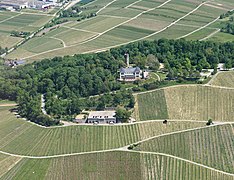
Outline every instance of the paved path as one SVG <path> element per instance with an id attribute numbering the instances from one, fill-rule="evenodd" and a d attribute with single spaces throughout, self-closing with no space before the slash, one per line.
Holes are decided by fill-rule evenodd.
<path id="1" fill-rule="evenodd" d="M 21 13 L 18 14 L 14 16 L 12 16 L 8 18 L 1 21 L 0 22 L 1 23 L 2 23 L 9 20 L 21 15 L 23 14 Z"/>
<path id="2" fill-rule="evenodd" d="M 199 41 L 203 41 L 208 39 L 212 37 L 216 34 L 220 32 L 221 29 L 218 29 L 216 30 L 207 36 L 199 40 Z"/>
<path id="3" fill-rule="evenodd" d="M 70 2 L 64 9 L 65 10 L 67 10 L 76 4 L 80 2 L 80 0 L 74 0 Z"/>
<path id="4" fill-rule="evenodd" d="M 48 38 L 53 39 L 60 41 L 61 43 L 62 45 L 63 43 L 63 47 L 66 47 L 66 44 L 62 39 L 51 36 L 51 37 Z"/>
<path id="5" fill-rule="evenodd" d="M 168 154 L 155 152 L 139 151 L 132 150 L 128 150 L 127 146 L 122 147 L 113 149 L 103 150 L 94 151 L 86 152 L 74 153 L 57 155 L 45 156 L 32 156 L 20 155 L 9 153 L 2 151 L 0 151 L 0 153 L 11 156 L 23 158 L 34 159 L 46 159 L 62 157 L 67 157 L 71 156 L 89 154 L 98 153 L 111 152 L 122 151 L 132 153 L 151 154 L 159 155 L 173 158 L 190 163 L 195 165 L 209 169 L 216 172 L 232 176 L 234 176 L 234 174 L 222 171 L 205 165 L 186 159 Z M 207 126 L 205 127 L 195 128 L 191 129 L 178 131 L 157 136 L 154 137 L 154 138 L 167 135 L 179 133 L 196 130 L 200 129 L 209 128 L 213 126 Z M 146 141 L 150 140 L 150 138 L 148 138 L 141 141 L 139 141 L 133 144 L 137 144 Z M 153 138 L 152 136 L 151 140 Z M 216 126 L 218 126 L 217 124 Z"/>
<path id="6" fill-rule="evenodd" d="M 124 8 L 128 8 L 134 5 L 135 4 L 136 4 L 142 1 L 143 0 L 140 0 L 136 1 L 131 4 L 130 4 Z"/>
<path id="7" fill-rule="evenodd" d="M 18 104 L 14 103 L 11 103 L 13 104 L 0 104 L 0 107 L 7 107 L 16 106 Z"/>
<path id="8" fill-rule="evenodd" d="M 96 12 L 97 15 L 99 13 L 110 5 L 116 1 L 118 0 L 114 0 L 110 2 Z"/>
<path id="9" fill-rule="evenodd" d="M 213 171 L 215 171 L 219 173 L 225 174 L 230 176 L 234 176 L 234 174 L 219 170 L 205 165 L 198 163 L 197 163 L 193 161 L 182 158 L 168 154 L 162 153 L 153 152 L 141 151 L 135 151 L 133 150 L 128 152 L 136 152 L 144 154 L 152 154 L 164 156 L 169 157 L 183 161 L 196 165 L 202 167 L 209 169 Z"/>
<path id="10" fill-rule="evenodd" d="M 169 0 L 156 7 L 142 12 L 140 13 L 134 17 L 127 20 L 117 25 L 112 27 L 105 31 L 101 33 L 100 33 L 96 36 L 87 40 L 88 41 L 84 41 L 81 43 L 76 44 L 72 45 L 66 47 L 68 48 L 71 47 L 75 47 L 75 46 L 87 43 L 96 39 L 102 35 L 116 28 L 133 20 L 137 18 L 143 14 L 153 10 L 161 7 L 165 5 L 171 1 L 173 0 Z M 56 48 L 51 50 L 50 50 L 39 53 L 25 57 L 22 59 L 27 59 L 40 55 L 51 52 L 62 49 L 64 48 Z M 135 41 L 132 41 L 118 45 L 117 45 L 110 47 L 106 48 L 98 49 L 92 51 L 88 51 L 84 53 L 89 53 L 96 52 L 100 50 L 101 50 L 100 52 L 108 49 L 114 47 L 118 47 L 118 46 L 126 44 L 137 41 L 138 40 L 133 40 Z M 142 39 L 141 37 L 140 41 Z"/>
<path id="11" fill-rule="evenodd" d="M 200 28 L 197 29 L 189 33 L 178 38 L 176 39 L 179 39 L 187 37 L 190 35 L 191 35 L 205 28 L 214 23 L 220 19 L 220 17 L 217 17 L 217 18 L 205 25 L 200 27 Z"/>
<path id="12" fill-rule="evenodd" d="M 85 152 L 72 153 L 66 154 L 55 155 L 45 156 L 38 156 L 22 155 L 10 153 L 2 151 L 0 151 L 0 153 L 7 155 L 14 156 L 14 157 L 18 157 L 34 159 L 42 159 L 51 158 L 62 157 L 78 155 L 89 154 L 94 153 L 107 152 L 119 150 L 125 149 L 131 144 L 127 145 L 126 146 L 117 148 L 104 150 L 91 151 Z M 194 128 L 183 130 L 173 132 L 169 133 L 167 133 L 159 135 L 144 139 L 144 140 L 139 141 L 132 143 L 134 144 L 138 144 L 155 138 L 169 135 L 181 133 L 191 131 L 202 129 L 210 128 L 215 126 L 219 126 L 227 124 L 234 124 L 232 123 L 224 123 L 220 124 L 208 126 L 195 128 Z"/>
<path id="13" fill-rule="evenodd" d="M 162 29 L 149 35 L 145 36 L 141 38 L 137 39 L 124 43 L 123 43 L 105 48 L 104 48 L 88 51 L 81 54 L 100 52 L 105 51 L 105 50 L 116 47 L 130 43 L 146 39 L 147 38 L 151 37 L 164 31 L 170 27 L 174 25 L 180 21 L 196 11 L 202 6 L 208 2 L 204 2 L 200 4 L 197 7 L 186 14 L 170 24 Z M 94 40 L 112 30 L 135 19 L 142 15 L 143 14 L 151 11 L 162 7 L 172 1 L 173 0 L 169 0 L 154 8 L 149 9 L 144 11 L 140 13 L 134 17 L 127 20 L 101 33 L 100 33 L 96 36 L 80 43 L 67 46 L 67 48 L 71 47 L 75 47 L 75 46 L 84 44 Z M 54 49 L 46 51 L 32 55 L 28 56 L 22 59 L 28 59 L 40 55 L 58 50 L 62 49 L 64 48 L 58 48 Z"/>

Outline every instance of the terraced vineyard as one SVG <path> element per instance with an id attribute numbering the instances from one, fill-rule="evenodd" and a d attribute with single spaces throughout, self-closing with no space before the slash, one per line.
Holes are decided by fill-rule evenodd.
<path id="1" fill-rule="evenodd" d="M 20 12 L 0 11 L 0 46 L 4 48 L 6 47 L 10 48 L 17 44 L 18 43 L 23 40 L 23 38 L 11 36 L 11 32 L 14 31 L 30 32 L 31 33 L 38 30 L 41 27 L 48 22 L 53 18 L 53 15 L 43 13 L 37 14 L 39 13 Z"/>
<path id="2" fill-rule="evenodd" d="M 91 125 L 83 126 L 74 126 L 51 128 L 45 128 L 39 127 L 33 124 L 20 119 L 16 119 L 8 110 L 7 108 L 0 108 L 0 124 L 1 122 L 0 131 L 0 150 L 14 154 L 29 155 L 39 156 L 63 154 L 92 151 L 102 150 L 122 147 L 149 137 L 171 132 L 205 126 L 205 122 L 189 123 L 191 122 L 171 122 L 170 125 L 166 126 L 160 121 L 156 121 L 150 122 L 125 125 L 103 126 L 95 126 Z"/>
<path id="3" fill-rule="evenodd" d="M 210 118 L 216 121 L 234 121 L 234 108 L 233 104 L 234 100 L 234 89 L 227 89 L 223 88 L 206 86 L 193 85 L 183 86 L 170 87 L 160 90 L 156 90 L 152 92 L 140 93 L 136 96 L 138 106 L 137 110 L 139 115 L 139 120 L 160 119 L 168 118 L 171 119 L 176 119 L 199 120 L 207 120 Z"/>
<path id="4" fill-rule="evenodd" d="M 172 155 L 203 164 L 225 172 L 234 173 L 234 154 L 233 150 L 234 146 L 234 135 L 233 137 L 234 124 L 228 124 L 226 125 L 222 125 L 216 126 L 178 133 L 168 135 L 160 137 L 155 138 L 147 141 L 140 144 L 137 148 L 142 151 L 153 152 L 159 152 Z"/>
<path id="5" fill-rule="evenodd" d="M 187 162 L 179 159 L 158 154 L 153 154 L 133 152 L 112 151 L 112 152 L 97 153 L 64 157 L 48 159 L 23 159 L 0 179 L 54 179 L 58 180 L 67 179 L 114 179 L 118 180 L 123 179 L 132 179 L 136 180 L 147 179 L 165 179 L 169 180 L 172 176 L 175 179 L 192 179 L 190 180 L 204 179 L 208 180 L 219 179 L 231 180 L 234 178 L 228 174 L 224 174 L 196 164 Z"/>
<path id="6" fill-rule="evenodd" d="M 143 40 L 153 40 L 162 38 L 175 39 L 185 38 L 199 40 L 204 38 L 217 31 L 217 28 L 211 26 L 214 22 L 218 21 L 218 17 L 229 10 L 234 9 L 234 2 L 227 0 L 221 2 L 218 0 L 211 1 L 193 0 L 190 1 L 186 0 L 141 0 L 137 1 L 133 0 L 98 0 L 85 5 L 85 8 L 97 13 L 97 16 L 80 22 L 74 20 L 64 24 L 40 37 L 33 38 L 13 52 L 8 55 L 9 58 L 22 58 L 30 61 L 57 56 L 71 55 L 72 54 L 94 52 L 103 51 L 111 48 L 132 42 Z"/>
<path id="7" fill-rule="evenodd" d="M 216 86 L 220 86 L 234 88 L 234 73 L 233 71 L 229 71 L 227 72 L 223 72 L 218 74 L 210 83 L 212 85 Z"/>

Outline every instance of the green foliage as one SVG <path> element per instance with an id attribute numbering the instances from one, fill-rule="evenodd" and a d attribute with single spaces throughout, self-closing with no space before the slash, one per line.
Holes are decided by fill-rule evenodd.
<path id="1" fill-rule="evenodd" d="M 122 108 L 118 108 L 116 111 L 116 119 L 121 122 L 127 122 L 129 119 L 131 115 L 131 112 L 126 110 L 127 109 Z"/>
<path id="2" fill-rule="evenodd" d="M 25 38 L 30 35 L 30 32 L 26 32 L 20 31 L 21 32 L 17 31 L 12 31 L 11 34 L 11 36 L 18 37 Z"/>
<path id="3" fill-rule="evenodd" d="M 208 126 L 213 124 L 212 118 L 211 120 L 210 118 L 206 124 Z"/>

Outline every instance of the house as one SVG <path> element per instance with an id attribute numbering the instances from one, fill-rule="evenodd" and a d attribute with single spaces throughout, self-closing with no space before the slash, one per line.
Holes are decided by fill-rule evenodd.
<path id="1" fill-rule="evenodd" d="M 118 80 L 123 81 L 135 81 L 141 79 L 142 77 L 141 69 L 138 67 L 128 67 L 126 68 L 121 68 L 120 71 L 120 79 Z"/>
<path id="2" fill-rule="evenodd" d="M 110 123 L 108 124 L 113 123 L 117 123 L 117 121 L 115 115 L 116 114 L 115 111 L 91 111 L 89 114 L 89 115 L 86 122 L 89 123 L 94 123 L 103 124 Z"/>
<path id="3" fill-rule="evenodd" d="M 125 56 L 127 67 L 125 68 L 122 67 L 120 70 L 120 74 L 119 79 L 121 81 L 132 82 L 137 80 L 144 79 L 148 78 L 149 74 L 147 71 L 143 71 L 138 67 L 133 67 L 129 66 L 129 54 L 126 53 Z"/>

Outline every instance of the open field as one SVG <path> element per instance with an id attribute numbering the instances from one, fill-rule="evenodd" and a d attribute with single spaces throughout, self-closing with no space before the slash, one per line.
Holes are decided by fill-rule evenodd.
<path id="1" fill-rule="evenodd" d="M 47 14 L 27 12 L 18 12 L 0 11 L 0 46 L 3 47 L 7 47 L 9 48 L 15 45 L 22 40 L 22 38 L 10 36 L 12 31 L 16 31 L 20 32 L 21 31 L 26 32 L 30 32 L 31 33 L 37 30 L 49 21 L 54 16 Z"/>
<path id="2" fill-rule="evenodd" d="M 167 118 L 172 119 L 178 119 L 201 120 L 207 120 L 210 118 L 215 121 L 234 121 L 234 113 L 233 109 L 234 95 L 234 89 L 227 89 L 220 87 L 215 87 L 195 85 L 187 85 L 182 86 L 178 86 L 165 88 L 161 90 L 156 90 L 152 92 L 144 93 L 136 95 L 137 100 L 138 104 L 138 112 L 140 120 L 159 119 L 163 119 Z"/>
<path id="3" fill-rule="evenodd" d="M 210 167 L 230 173 L 234 173 L 234 154 L 233 150 L 234 146 L 233 126 L 234 124 L 229 124 L 225 125 L 221 125 L 197 130 L 178 133 L 173 134 L 166 136 L 158 137 L 148 141 L 141 143 L 137 146 L 137 149 L 144 151 L 164 153 L 190 160 L 194 162 L 201 163 Z"/>
<path id="4" fill-rule="evenodd" d="M 220 73 L 216 76 L 215 77 L 210 83 L 212 85 L 216 86 L 220 86 L 234 88 L 234 72 L 232 71 L 228 71 L 226 72 L 222 72 Z"/>
<path id="5" fill-rule="evenodd" d="M 194 123 L 179 121 L 181 122 L 173 122 L 168 126 L 163 125 L 162 121 L 151 121 L 143 123 L 120 125 L 95 126 L 93 125 L 60 127 L 52 128 L 45 128 L 39 127 L 22 119 L 18 119 L 7 110 L 10 108 L 0 107 L 0 138 L 0 150 L 12 153 L 27 155 L 33 155 L 37 156 L 62 154 L 82 152 L 102 150 L 107 149 L 118 148 L 138 141 L 153 136 L 176 131 L 186 129 L 205 126 L 205 122 L 198 122 Z"/>
<path id="6" fill-rule="evenodd" d="M 172 157 L 160 154 L 133 152 L 112 151 L 110 152 L 105 152 L 71 156 L 48 159 L 23 159 L 19 162 L 0 179 L 4 179 L 43 179 L 54 179 L 58 180 L 67 179 L 97 179 L 104 180 L 115 179 L 113 180 L 130 179 L 138 180 L 145 179 L 164 179 L 169 180 L 172 176 L 174 180 L 181 179 L 192 179 L 190 180 L 204 179 L 209 180 L 218 179 L 233 180 L 232 176 L 215 171 L 205 167 Z"/>
<path id="7" fill-rule="evenodd" d="M 114 1 L 108 0 L 97 0 L 86 5 L 87 8 L 95 8 L 97 12 L 97 16 L 80 22 L 73 21 L 63 25 L 58 29 L 54 30 L 39 38 L 46 39 L 51 46 L 45 46 L 39 47 L 34 39 L 30 40 L 8 55 L 9 58 L 22 58 L 31 62 L 35 60 L 39 60 L 45 58 L 51 58 L 55 56 L 59 56 L 70 55 L 79 53 L 96 52 L 106 50 L 110 48 L 137 41 L 146 39 L 151 40 L 162 38 L 170 38 L 175 39 L 184 37 L 189 39 L 200 40 L 217 30 L 217 28 L 208 27 L 209 23 L 213 22 L 219 15 L 229 10 L 234 8 L 234 2 L 226 0 L 220 4 L 218 0 L 213 2 L 203 2 L 199 0 L 188 1 L 186 0 L 157 0 L 153 1 L 145 0 L 138 1 L 132 0 L 118 0 Z M 34 49 L 34 45 L 39 48 Z"/>

